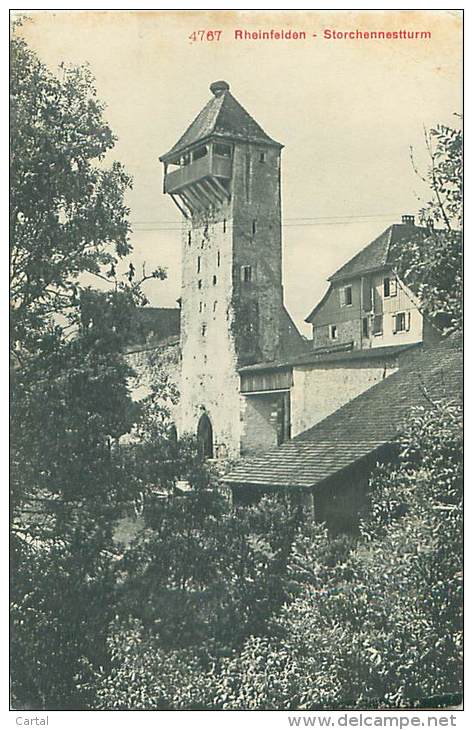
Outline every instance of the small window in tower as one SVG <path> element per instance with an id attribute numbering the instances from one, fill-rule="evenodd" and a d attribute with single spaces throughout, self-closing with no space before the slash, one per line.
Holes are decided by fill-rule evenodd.
<path id="1" fill-rule="evenodd" d="M 257 230 L 257 222 L 258 221 L 254 220 L 252 222 L 252 234 L 255 235 Z"/>
<path id="2" fill-rule="evenodd" d="M 217 300 L 215 300 L 213 304 L 213 311 L 215 312 L 217 309 Z"/>
<path id="3" fill-rule="evenodd" d="M 247 283 L 251 282 L 252 280 L 252 267 L 249 265 L 244 265 L 246 266 L 241 266 L 240 273 L 240 278 L 242 282 Z"/>
<path id="4" fill-rule="evenodd" d="M 217 276 L 215 275 L 213 275 L 213 280 L 212 278 L 213 285 L 216 285 L 217 283 Z"/>
<path id="5" fill-rule="evenodd" d="M 220 251 L 217 251 L 217 267 L 220 267 Z"/>
<path id="6" fill-rule="evenodd" d="M 191 231 L 188 231 L 188 244 L 190 247 L 192 240 L 192 235 Z"/>
<path id="7" fill-rule="evenodd" d="M 202 287 L 202 281 L 200 278 L 198 281 L 198 289 L 201 289 Z"/>
<path id="8" fill-rule="evenodd" d="M 206 324 L 203 324 L 201 330 L 202 336 L 205 336 L 206 335 L 206 331 L 207 329 Z"/>
<path id="9" fill-rule="evenodd" d="M 224 219 L 223 222 L 223 233 L 226 233 L 226 219 Z"/>
<path id="10" fill-rule="evenodd" d="M 247 202 L 251 201 L 250 200 L 250 193 L 251 171 L 251 158 L 249 154 L 246 154 L 245 159 L 245 197 Z"/>
<path id="11" fill-rule="evenodd" d="M 199 312 L 202 313 L 203 309 L 203 303 L 204 302 L 200 301 L 199 306 Z"/>
<path id="12" fill-rule="evenodd" d="M 329 325 L 329 336 L 331 340 L 336 340 L 338 337 L 337 325 Z"/>
<path id="13" fill-rule="evenodd" d="M 207 155 L 207 146 L 203 146 L 198 148 L 193 152 L 193 159 L 194 161 L 204 157 Z"/>
<path id="14" fill-rule="evenodd" d="M 231 147 L 228 145 L 216 143 L 213 148 L 214 152 L 217 156 L 228 158 L 232 157 L 231 156 Z"/>
<path id="15" fill-rule="evenodd" d="M 201 269 L 201 258 L 199 255 L 197 258 L 197 273 L 200 273 Z"/>

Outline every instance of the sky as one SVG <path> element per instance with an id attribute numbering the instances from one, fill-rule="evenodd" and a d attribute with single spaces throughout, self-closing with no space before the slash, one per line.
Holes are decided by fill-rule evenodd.
<path id="1" fill-rule="evenodd" d="M 121 161 L 135 181 L 128 200 L 132 225 L 133 261 L 140 268 L 145 261 L 148 272 L 160 265 L 167 267 L 168 280 L 146 283 L 146 292 L 152 306 L 175 306 L 180 293 L 180 214 L 170 198 L 162 193 L 163 170 L 157 158 L 172 146 L 210 98 L 209 83 L 224 78 L 239 101 L 270 136 L 284 144 L 282 156 L 283 277 L 286 305 L 303 333 L 310 334 L 304 319 L 326 290 L 328 276 L 404 213 L 416 214 L 428 195 L 428 188 L 412 167 L 411 146 L 418 169 L 425 172 L 427 161 L 423 131 L 440 123 L 457 126 L 462 106 L 462 24 L 460 11 L 184 11 L 34 11 L 21 32 L 52 72 L 62 63 L 89 64 L 95 78 L 99 98 L 106 103 L 105 117 L 119 139 L 109 158 Z M 398 31 L 403 29 L 431 32 L 430 40 L 376 40 L 324 39 L 324 30 Z M 234 39 L 234 29 L 306 31 L 306 40 L 243 41 Z M 220 40 L 191 40 L 193 30 L 222 30 Z"/>

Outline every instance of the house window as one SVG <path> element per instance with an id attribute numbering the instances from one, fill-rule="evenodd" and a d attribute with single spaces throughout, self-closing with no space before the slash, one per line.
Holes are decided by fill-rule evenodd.
<path id="1" fill-rule="evenodd" d="M 252 222 L 252 235 L 254 235 L 256 234 L 257 226 L 257 222 L 258 221 L 254 220 Z"/>
<path id="2" fill-rule="evenodd" d="M 331 340 L 336 340 L 338 337 L 337 325 L 329 325 L 329 336 Z"/>
<path id="3" fill-rule="evenodd" d="M 246 266 L 241 266 L 240 273 L 240 277 L 242 282 L 247 283 L 251 282 L 252 278 L 252 267 L 249 265 L 244 265 Z"/>
<path id="4" fill-rule="evenodd" d="M 259 159 L 260 163 L 265 163 L 266 159 L 266 153 L 264 152 L 260 152 L 260 154 Z"/>
<path id="5" fill-rule="evenodd" d="M 368 322 L 368 318 L 366 317 L 365 316 L 362 320 L 362 335 L 364 338 L 368 338 L 369 336 Z"/>
<path id="6" fill-rule="evenodd" d="M 197 258 L 197 273 L 200 273 L 201 269 L 201 258 L 199 255 Z"/>
<path id="7" fill-rule="evenodd" d="M 343 307 L 352 305 L 352 285 L 343 287 L 339 290 L 340 296 L 340 306 Z"/>
<path id="8" fill-rule="evenodd" d="M 375 315 L 373 318 L 373 324 L 372 329 L 373 335 L 378 336 L 383 334 L 383 315 L 379 314 L 380 315 Z"/>
<path id="9" fill-rule="evenodd" d="M 397 292 L 397 279 L 389 277 L 385 277 L 383 281 L 383 285 L 384 295 L 385 298 L 396 296 Z"/>
<path id="10" fill-rule="evenodd" d="M 410 329 L 410 312 L 400 312 L 393 315 L 393 332 L 394 334 L 407 331 Z"/>

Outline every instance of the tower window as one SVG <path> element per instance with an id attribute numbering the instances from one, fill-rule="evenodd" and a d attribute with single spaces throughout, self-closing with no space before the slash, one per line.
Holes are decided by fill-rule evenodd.
<path id="1" fill-rule="evenodd" d="M 199 312 L 202 313 L 203 309 L 203 303 L 204 302 L 200 301 L 199 306 Z"/>
<path id="2" fill-rule="evenodd" d="M 257 222 L 258 221 L 254 220 L 252 222 L 252 234 L 254 235 L 256 234 L 257 226 Z"/>
<path id="3" fill-rule="evenodd" d="M 223 233 L 226 233 L 226 219 L 224 219 L 223 222 Z"/>
<path id="4" fill-rule="evenodd" d="M 252 267 L 249 265 L 244 265 L 246 266 L 241 266 L 240 273 L 240 278 L 242 282 L 247 283 L 251 282 L 252 280 Z"/>
<path id="5" fill-rule="evenodd" d="M 198 289 L 201 289 L 202 287 L 202 281 L 200 278 L 198 281 Z"/>
<path id="6" fill-rule="evenodd" d="M 216 143 L 213 148 L 214 152 L 217 156 L 228 158 L 230 158 L 232 150 L 230 146 L 228 145 Z"/>
<path id="7" fill-rule="evenodd" d="M 220 251 L 217 251 L 217 267 L 220 267 L 220 259 L 221 261 L 220 255 Z"/>
<path id="8" fill-rule="evenodd" d="M 197 258 L 197 273 L 200 273 L 201 269 L 201 258 L 199 255 Z"/>
<path id="9" fill-rule="evenodd" d="M 193 161 L 200 159 L 206 156 L 207 154 L 207 148 L 205 145 L 194 150 L 193 155 Z"/>
<path id="10" fill-rule="evenodd" d="M 217 276 L 215 275 L 213 275 L 213 280 L 212 278 L 213 285 L 216 285 L 217 283 Z"/>
<path id="11" fill-rule="evenodd" d="M 266 154 L 265 152 L 261 152 L 259 158 L 260 163 L 265 163 L 266 159 Z"/>
<path id="12" fill-rule="evenodd" d="M 217 308 L 217 300 L 215 300 L 213 304 L 213 311 L 215 312 Z"/>
<path id="13" fill-rule="evenodd" d="M 250 189 L 251 167 L 251 159 L 249 154 L 246 154 L 245 159 L 245 193 L 246 201 L 249 202 L 250 198 Z"/>
<path id="14" fill-rule="evenodd" d="M 202 336 L 205 336 L 206 334 L 206 328 L 207 330 L 206 324 L 203 324 L 201 330 Z"/>
<path id="15" fill-rule="evenodd" d="M 191 231 L 188 231 L 188 244 L 190 247 L 192 240 L 192 235 Z"/>
<path id="16" fill-rule="evenodd" d="M 335 325 L 329 325 L 329 336 L 331 340 L 336 340 L 338 337 L 338 333 L 337 326 Z"/>

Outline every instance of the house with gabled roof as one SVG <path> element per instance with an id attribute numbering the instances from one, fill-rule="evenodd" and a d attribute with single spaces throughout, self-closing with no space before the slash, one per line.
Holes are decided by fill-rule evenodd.
<path id="1" fill-rule="evenodd" d="M 420 406 L 432 407 L 432 403 L 446 401 L 460 404 L 462 400 L 463 365 L 462 340 L 457 334 L 439 343 L 406 349 L 401 356 L 398 371 L 383 379 L 315 425 L 280 446 L 265 451 L 251 458 L 240 460 L 221 480 L 232 492 L 235 502 L 251 503 L 263 494 L 281 490 L 298 493 L 319 520 L 325 521 L 332 529 L 349 529 L 355 525 L 359 514 L 365 504 L 370 473 L 377 463 L 395 456 L 395 442 L 412 410 Z"/>
<path id="2" fill-rule="evenodd" d="M 401 223 L 391 225 L 356 255 L 329 277 L 329 286 L 324 296 L 305 319 L 312 327 L 314 348 L 350 343 L 357 349 L 364 349 L 419 342 L 436 335 L 421 312 L 417 297 L 398 276 L 395 269 L 396 257 L 396 248 L 404 240 L 428 236 L 428 228 L 417 226 L 413 215 L 403 215 Z"/>
<path id="3" fill-rule="evenodd" d="M 415 225 L 414 215 L 403 215 L 401 223 L 391 225 L 330 277 L 328 290 L 306 319 L 313 327 L 312 351 L 283 358 L 251 364 L 240 369 L 242 404 L 242 421 L 241 454 L 246 455 L 287 441 L 314 425 L 360 394 L 398 370 L 400 357 L 405 350 L 418 347 L 424 342 L 437 342 L 440 336 L 422 313 L 418 299 L 396 274 L 396 248 L 404 241 L 428 235 L 428 229 Z M 286 419 L 278 418 L 277 404 L 284 399 Z"/>

